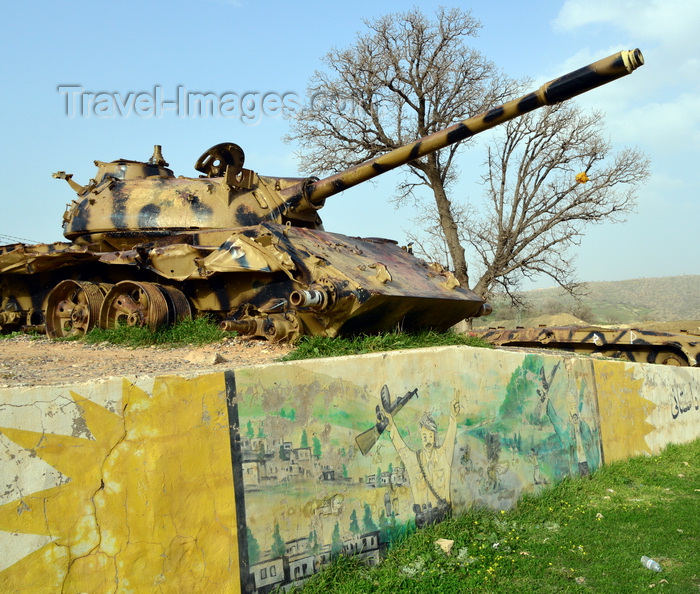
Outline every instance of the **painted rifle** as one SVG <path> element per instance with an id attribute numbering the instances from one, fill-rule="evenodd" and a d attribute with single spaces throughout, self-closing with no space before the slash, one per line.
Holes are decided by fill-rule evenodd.
<path id="1" fill-rule="evenodd" d="M 377 418 L 377 422 L 374 426 L 357 436 L 355 441 L 363 455 L 367 455 L 377 441 L 388 425 L 388 420 L 378 404 L 376 407 Z M 381 398 L 383 410 L 387 412 L 393 416 L 402 409 L 407 402 L 414 396 L 418 395 L 417 387 L 408 392 L 403 396 L 399 398 L 392 404 L 390 400 L 388 389 L 385 384 L 382 389 Z"/>

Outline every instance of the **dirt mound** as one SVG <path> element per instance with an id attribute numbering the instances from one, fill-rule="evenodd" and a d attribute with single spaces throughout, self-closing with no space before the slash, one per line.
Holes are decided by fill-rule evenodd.
<path id="1" fill-rule="evenodd" d="M 527 327 L 550 326 L 568 326 L 572 325 L 579 326 L 584 326 L 589 325 L 587 322 L 583 321 L 568 313 L 558 313 L 560 314 L 548 315 L 543 315 L 525 319 L 521 325 Z"/>
<path id="2" fill-rule="evenodd" d="M 690 334 L 700 335 L 700 320 L 686 320 L 682 321 L 662 322 L 643 322 L 632 324 L 630 325 L 636 328 L 665 332 L 677 333 L 686 332 Z"/>
<path id="3" fill-rule="evenodd" d="M 92 379 L 116 376 L 130 376 L 176 374 L 189 374 L 205 371 L 210 372 L 274 362 L 292 350 L 291 346 L 242 337 L 230 337 L 218 342 L 200 347 L 189 346 L 173 348 L 126 348 L 104 343 L 93 345 L 80 342 L 55 341 L 24 335 L 0 340 L 0 386 L 39 385 L 87 381 Z"/>
<path id="4" fill-rule="evenodd" d="M 518 327 L 558 326 L 567 326 L 571 325 L 582 326 L 590 325 L 586 322 L 568 313 L 560 313 L 552 315 L 545 315 L 517 320 L 504 320 L 482 321 L 477 318 L 474 321 L 474 329 L 483 329 L 491 327 L 510 329 L 514 329 Z M 457 327 L 457 331 L 465 331 L 461 327 Z"/>

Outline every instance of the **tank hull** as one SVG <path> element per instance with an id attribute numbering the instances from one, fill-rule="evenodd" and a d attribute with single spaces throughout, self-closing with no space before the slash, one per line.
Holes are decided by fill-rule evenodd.
<path id="1" fill-rule="evenodd" d="M 0 248 L 0 271 L 1 309 L 9 314 L 2 326 L 3 330 L 18 329 L 22 326 L 41 326 L 53 313 L 48 303 L 51 289 L 66 279 L 82 283 L 115 285 L 126 280 L 175 288 L 185 296 L 195 314 L 209 314 L 246 333 L 279 340 L 310 334 L 330 336 L 377 332 L 395 329 L 413 330 L 423 328 L 444 330 L 465 318 L 480 314 L 484 301 L 471 291 L 460 287 L 451 273 L 438 266 L 426 264 L 390 240 L 360 238 L 310 229 L 266 223 L 249 227 L 185 232 L 132 246 L 129 250 L 101 251 L 73 244 L 28 245 L 17 244 Z M 316 295 L 316 302 L 307 295 Z"/>
<path id="2" fill-rule="evenodd" d="M 471 336 L 479 337 L 495 345 L 502 346 L 563 350 L 585 355 L 605 357 L 634 362 L 663 364 L 681 366 L 700 366 L 700 336 L 684 333 L 673 333 L 653 331 L 641 328 L 617 328 L 594 326 L 565 326 L 559 327 L 518 328 L 513 329 L 495 328 L 470 332 Z"/>

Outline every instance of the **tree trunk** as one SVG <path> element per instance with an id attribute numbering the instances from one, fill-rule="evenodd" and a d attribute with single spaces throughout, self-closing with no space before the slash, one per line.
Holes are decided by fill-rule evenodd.
<path id="1" fill-rule="evenodd" d="M 486 294 L 490 291 L 490 284 L 486 277 L 486 273 L 477 283 L 473 290 L 479 297 L 485 298 Z"/>
<path id="2" fill-rule="evenodd" d="M 465 288 L 469 288 L 469 282 L 468 269 L 465 256 L 465 252 L 460 241 L 457 225 L 453 217 L 451 209 L 451 204 L 444 189 L 444 186 L 437 171 L 431 168 L 427 173 L 429 179 L 433 190 L 441 226 L 453 264 L 455 276 L 460 283 Z"/>

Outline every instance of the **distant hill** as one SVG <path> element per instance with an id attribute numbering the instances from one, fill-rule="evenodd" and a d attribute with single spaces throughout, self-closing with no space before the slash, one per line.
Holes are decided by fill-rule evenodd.
<path id="1" fill-rule="evenodd" d="M 501 300 L 495 299 L 493 304 L 495 311 L 486 321 L 488 326 L 497 320 L 530 318 L 540 315 L 552 315 L 560 313 L 569 313 L 589 323 L 606 324 L 625 324 L 649 321 L 666 322 L 676 320 L 700 320 L 700 275 L 685 275 L 679 276 L 656 278 L 647 278 L 609 282 L 587 282 L 586 296 L 578 302 L 567 296 L 559 288 L 541 289 L 524 292 L 523 296 L 528 305 L 526 309 L 516 310 Z"/>

